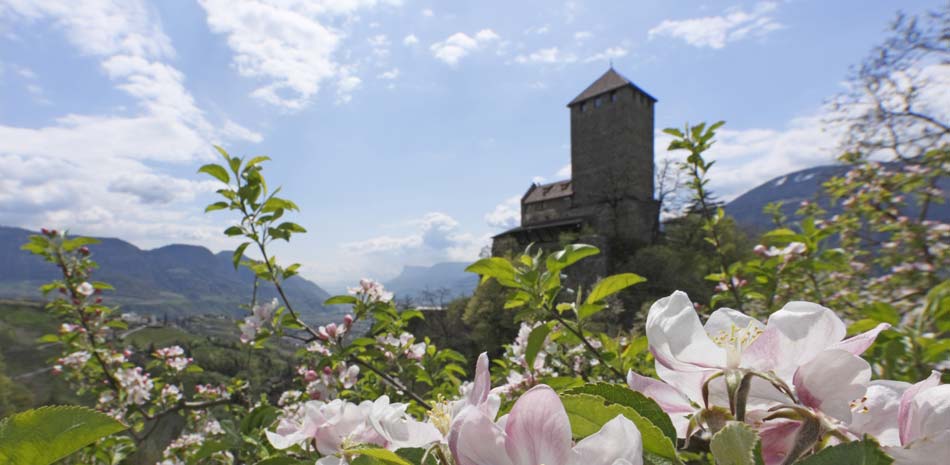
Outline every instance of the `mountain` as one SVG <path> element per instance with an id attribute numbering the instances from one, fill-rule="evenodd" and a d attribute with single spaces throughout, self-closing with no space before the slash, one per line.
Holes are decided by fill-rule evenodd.
<path id="1" fill-rule="evenodd" d="M 438 291 L 443 289 L 447 290 L 447 297 L 450 299 L 464 295 L 470 295 L 478 285 L 478 276 L 464 271 L 470 263 L 464 262 L 446 262 L 427 266 L 405 266 L 399 275 L 384 284 L 385 288 L 394 293 L 398 300 L 409 297 L 420 305 L 434 304 L 439 302 L 424 302 L 426 291 Z"/>
<path id="2" fill-rule="evenodd" d="M 89 246 L 93 259 L 101 266 L 94 274 L 94 280 L 111 283 L 116 290 L 105 293 L 106 303 L 119 305 L 126 311 L 162 315 L 167 314 L 172 317 L 209 313 L 242 316 L 247 312 L 238 306 L 249 303 L 252 295 L 254 277 L 252 272 L 243 267 L 235 272 L 232 262 L 232 252 L 226 251 L 215 254 L 203 247 L 190 245 L 174 244 L 150 250 L 143 250 L 127 242 L 113 238 L 100 238 L 100 243 Z M 35 299 L 41 296 L 37 288 L 42 284 L 58 277 L 58 269 L 20 248 L 34 232 L 23 229 L 0 226 L 0 298 Z M 329 297 L 328 293 L 315 284 L 296 275 L 282 284 L 295 309 L 308 321 L 319 322 L 340 316 L 341 310 L 334 308 L 326 308 L 321 304 Z M 277 296 L 272 287 L 262 283 L 259 289 L 258 301 L 269 300 Z"/>
<path id="3" fill-rule="evenodd" d="M 770 217 L 763 212 L 763 208 L 770 202 L 783 202 L 783 212 L 790 218 L 794 218 L 794 213 L 804 200 L 817 201 L 833 215 L 841 212 L 840 206 L 831 206 L 829 197 L 824 192 L 822 185 L 832 177 L 843 176 L 850 168 L 843 165 L 826 165 L 793 172 L 770 180 L 750 190 L 727 203 L 724 208 L 726 213 L 734 217 L 739 224 L 754 231 L 765 231 L 773 227 Z M 950 197 L 943 204 L 935 203 L 931 204 L 927 218 L 950 222 Z M 950 179 L 942 179 L 937 186 L 946 193 L 950 192 Z M 919 215 L 920 210 L 911 204 L 903 213 L 908 216 Z"/>

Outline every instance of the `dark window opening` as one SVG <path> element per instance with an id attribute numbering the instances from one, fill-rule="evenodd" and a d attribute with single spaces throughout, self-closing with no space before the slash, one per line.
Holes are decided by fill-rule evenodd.
<path id="1" fill-rule="evenodd" d="M 599 108 L 602 104 L 602 99 L 601 97 L 597 97 L 594 102 L 594 104 L 595 108 Z"/>

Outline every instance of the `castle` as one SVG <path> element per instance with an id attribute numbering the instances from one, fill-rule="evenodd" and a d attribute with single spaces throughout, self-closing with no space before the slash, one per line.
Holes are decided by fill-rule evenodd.
<path id="1" fill-rule="evenodd" d="M 595 258 L 583 261 L 582 275 L 594 278 L 617 272 L 619 263 L 635 249 L 652 241 L 658 229 L 659 204 L 654 198 L 654 107 L 656 99 L 619 74 L 612 67 L 569 103 L 571 134 L 571 179 L 545 184 L 532 184 L 521 199 L 521 225 L 495 236 L 492 247 L 493 256 L 522 252 L 531 243 L 549 251 L 554 250 L 564 242 L 586 243 L 599 247 L 602 253 Z"/>

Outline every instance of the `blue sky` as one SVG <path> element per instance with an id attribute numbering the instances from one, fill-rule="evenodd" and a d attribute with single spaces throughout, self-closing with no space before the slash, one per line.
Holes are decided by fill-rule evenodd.
<path id="1" fill-rule="evenodd" d="M 362 276 L 389 279 L 404 266 L 474 258 L 491 236 L 517 221 L 517 198 L 534 179 L 553 180 L 569 176 L 569 120 L 565 104 L 607 69 L 608 63 L 656 97 L 656 128 L 706 120 L 727 120 L 714 156 L 720 161 L 712 186 L 726 199 L 784 172 L 833 161 L 835 135 L 822 129 L 823 103 L 840 91 L 849 69 L 881 41 L 897 2 L 793 0 L 786 1 L 664 2 L 329 0 L 191 0 L 144 2 L 129 0 L 5 0 L 0 13 L 0 224 L 33 228 L 58 227 L 86 234 L 117 236 L 148 248 L 175 242 L 197 243 L 219 250 L 237 245 L 219 234 L 230 221 L 226 214 L 201 215 L 216 185 L 194 173 L 200 165 L 214 159 L 210 144 L 220 143 L 237 155 L 271 155 L 267 177 L 303 208 L 296 220 L 311 232 L 278 249 L 280 259 L 304 263 L 303 274 L 334 290 Z M 911 14 L 938 7 L 941 1 L 903 1 L 899 6 Z M 663 135 L 657 135 L 657 160 L 666 156 Z"/>

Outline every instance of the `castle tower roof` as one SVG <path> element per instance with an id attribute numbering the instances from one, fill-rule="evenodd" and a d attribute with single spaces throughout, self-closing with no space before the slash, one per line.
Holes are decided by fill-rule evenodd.
<path id="1" fill-rule="evenodd" d="M 567 106 L 571 106 L 581 102 L 616 89 L 628 86 L 632 87 L 655 102 L 656 99 L 635 85 L 628 79 L 617 72 L 611 67 L 600 77 L 570 102 Z"/>

